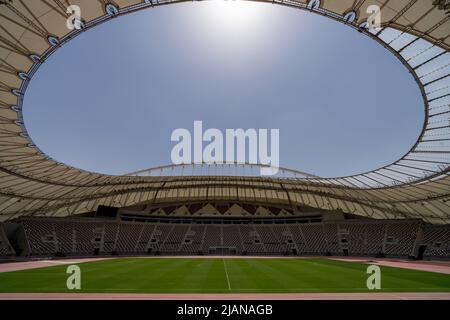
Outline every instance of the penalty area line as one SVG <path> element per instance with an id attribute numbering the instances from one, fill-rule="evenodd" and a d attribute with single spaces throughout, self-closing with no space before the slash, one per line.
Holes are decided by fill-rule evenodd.
<path id="1" fill-rule="evenodd" d="M 228 273 L 227 268 L 225 261 L 226 260 L 222 258 L 225 272 L 228 286 L 228 290 L 232 290 L 231 287 Z"/>

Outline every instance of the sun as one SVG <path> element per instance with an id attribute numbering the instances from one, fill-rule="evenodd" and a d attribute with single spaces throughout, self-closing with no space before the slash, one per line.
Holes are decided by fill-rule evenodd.
<path id="1" fill-rule="evenodd" d="M 206 2 L 196 3 L 199 9 L 197 22 L 203 26 L 203 32 L 210 33 L 216 38 L 217 46 L 230 53 L 228 50 L 234 51 L 238 50 L 256 50 L 255 48 L 263 47 L 267 37 L 269 26 L 275 22 L 273 18 L 273 10 L 270 10 L 272 5 L 266 4 L 262 5 L 261 3 L 242 0 L 211 0 Z M 267 23 L 269 19 L 271 23 Z"/>
<path id="2" fill-rule="evenodd" d="M 233 0 L 211 0 L 209 5 L 211 18 L 215 20 L 216 23 L 227 27 L 232 29 L 237 28 L 249 27 L 257 21 L 261 16 L 262 11 L 261 7 L 256 4 L 249 1 Z"/>

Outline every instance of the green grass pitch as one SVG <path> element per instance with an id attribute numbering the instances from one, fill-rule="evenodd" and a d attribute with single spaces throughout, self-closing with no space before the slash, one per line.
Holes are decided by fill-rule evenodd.
<path id="1" fill-rule="evenodd" d="M 370 292 L 366 287 L 367 273 L 367 264 L 317 258 L 307 259 L 295 259 L 271 258 L 263 259 L 241 258 L 234 259 L 208 258 L 119 258 L 107 260 L 80 263 L 81 273 L 81 290 L 67 290 L 66 281 L 69 275 L 66 273 L 67 265 L 59 265 L 52 267 L 0 273 L 0 292 L 75 292 L 98 293 L 283 293 Z M 450 292 L 450 275 L 381 266 L 381 291 L 388 292 Z"/>

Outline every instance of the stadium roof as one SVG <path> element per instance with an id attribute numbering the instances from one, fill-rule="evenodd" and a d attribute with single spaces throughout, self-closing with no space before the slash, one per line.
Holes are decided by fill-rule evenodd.
<path id="1" fill-rule="evenodd" d="M 34 145 L 24 126 L 21 108 L 27 85 L 40 65 L 57 49 L 81 33 L 110 19 L 139 10 L 182 1 L 114 0 L 0 0 L 0 221 L 24 215 L 46 215 L 63 216 L 95 210 L 98 205 L 130 206 L 142 202 L 168 203 L 172 202 L 208 200 L 240 200 L 289 205 L 304 205 L 324 209 L 337 209 L 373 218 L 419 218 L 432 223 L 450 223 L 450 178 L 449 174 L 450 154 L 450 6 L 447 1 L 421 0 L 330 0 L 266 1 L 316 13 L 344 23 L 377 41 L 393 53 L 413 76 L 422 94 L 424 105 L 424 124 L 420 135 L 408 153 L 392 164 L 366 173 L 341 178 L 291 177 L 205 176 L 111 176 L 88 172 L 62 164 L 48 157 Z M 369 29 L 367 7 L 374 4 L 381 7 L 381 28 Z M 76 4 L 82 8 L 82 20 L 76 21 L 74 30 L 67 29 L 67 6 Z"/>

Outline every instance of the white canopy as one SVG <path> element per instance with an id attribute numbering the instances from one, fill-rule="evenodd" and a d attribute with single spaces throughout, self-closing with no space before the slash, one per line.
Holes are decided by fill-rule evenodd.
<path id="1" fill-rule="evenodd" d="M 432 223 L 450 223 L 450 179 L 449 175 L 450 153 L 450 27 L 449 6 L 447 1 L 417 0 L 310 0 L 266 1 L 313 12 L 342 22 L 374 39 L 396 55 L 417 82 L 424 101 L 425 118 L 423 129 L 416 143 L 406 155 L 388 166 L 354 176 L 328 179 L 309 177 L 298 179 L 252 177 L 196 176 L 137 177 L 133 176 L 111 176 L 92 173 L 70 167 L 51 159 L 40 151 L 28 136 L 22 120 L 22 100 L 29 82 L 40 65 L 61 46 L 82 32 L 110 19 L 139 10 L 182 1 L 104 0 L 0 0 L 0 221 L 24 215 L 48 215 L 63 216 L 95 210 L 98 205 L 128 206 L 143 202 L 167 203 L 197 200 L 213 201 L 229 200 L 273 204 L 303 205 L 324 209 L 336 209 L 373 218 L 419 218 Z M 69 5 L 79 5 L 82 9 L 82 20 L 76 22 L 79 29 L 67 29 L 66 22 L 70 14 L 66 12 Z M 367 8 L 374 4 L 381 8 L 381 28 L 369 30 Z"/>

